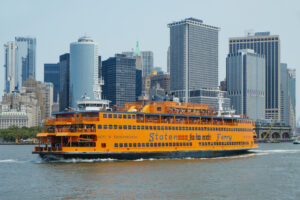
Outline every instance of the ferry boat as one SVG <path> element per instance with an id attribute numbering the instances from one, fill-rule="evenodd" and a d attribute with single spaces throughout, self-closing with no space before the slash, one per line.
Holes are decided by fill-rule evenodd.
<path id="1" fill-rule="evenodd" d="M 54 118 L 45 120 L 45 128 L 43 132 L 37 134 L 38 144 L 32 153 L 39 154 L 41 158 L 49 160 L 56 159 L 67 159 L 71 158 L 92 159 L 102 158 L 121 159 L 160 158 L 180 158 L 187 157 L 196 158 L 226 156 L 241 154 L 246 153 L 251 149 L 257 148 L 256 134 L 254 130 L 254 122 L 243 116 L 222 115 L 209 107 L 209 105 L 168 101 L 139 101 L 141 102 L 128 103 L 122 108 L 112 110 L 108 108 L 108 102 L 104 102 L 98 110 L 92 109 L 87 102 L 78 105 L 83 109 L 64 112 L 54 113 Z"/>

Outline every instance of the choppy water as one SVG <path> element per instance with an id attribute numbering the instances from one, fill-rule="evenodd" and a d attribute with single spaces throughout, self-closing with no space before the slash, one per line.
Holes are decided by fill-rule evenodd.
<path id="1" fill-rule="evenodd" d="M 255 150 L 250 154 L 241 156 L 209 159 L 180 159 L 154 160 L 156 159 L 129 161 L 120 161 L 109 159 L 87 160 L 70 160 L 51 163 L 42 162 L 37 155 L 32 155 L 33 146 L 0 146 L 0 199 L 102 199 L 207 199 L 211 200 L 220 199 L 247 199 L 251 200 L 266 199 L 300 199 L 300 145 L 295 145 L 288 143 L 278 144 L 261 144 L 259 149 Z"/>

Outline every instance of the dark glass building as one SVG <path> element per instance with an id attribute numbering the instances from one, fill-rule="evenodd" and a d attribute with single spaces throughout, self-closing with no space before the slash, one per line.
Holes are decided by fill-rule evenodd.
<path id="1" fill-rule="evenodd" d="M 281 96 L 280 83 L 280 40 L 278 35 L 270 35 L 270 32 L 258 32 L 253 35 L 251 35 L 244 37 L 235 37 L 229 38 L 229 54 L 239 53 L 238 52 L 239 49 L 253 49 L 256 53 L 265 56 L 265 115 L 266 119 L 268 119 L 280 121 L 281 118 L 280 113 L 280 107 L 281 101 L 280 94 Z"/>
<path id="2" fill-rule="evenodd" d="M 56 102 L 57 102 L 57 98 L 60 90 L 60 64 L 58 63 L 46 63 L 48 64 L 44 64 L 44 82 L 49 82 L 53 83 L 54 88 L 53 93 L 53 101 Z"/>
<path id="3" fill-rule="evenodd" d="M 70 105 L 69 93 L 70 77 L 70 54 L 68 53 L 61 55 L 59 59 L 60 71 L 60 88 L 59 95 L 59 110 L 62 111 L 69 107 Z"/>
<path id="4" fill-rule="evenodd" d="M 138 97 L 142 95 L 142 87 L 143 83 L 142 76 L 142 70 L 136 69 L 136 100 L 138 100 Z"/>
<path id="5" fill-rule="evenodd" d="M 103 98 L 111 101 L 111 105 L 122 106 L 128 102 L 136 102 L 136 78 L 137 80 L 136 72 L 135 59 L 126 57 L 126 55 L 120 54 L 116 54 L 115 57 L 112 57 L 102 62 L 102 76 L 104 79 L 103 94 Z"/>

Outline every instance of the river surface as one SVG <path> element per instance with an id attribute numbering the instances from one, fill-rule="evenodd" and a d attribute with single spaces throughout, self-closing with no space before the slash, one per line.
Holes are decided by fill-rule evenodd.
<path id="1" fill-rule="evenodd" d="M 295 200 L 300 199 L 300 145 L 294 145 L 290 143 L 280 143 L 278 144 L 260 144 L 259 148 L 247 155 L 231 157 L 208 159 L 178 159 L 122 161 L 110 160 L 72 160 L 49 163 L 41 161 L 37 155 L 32 155 L 33 145 L 0 145 L 0 199 L 6 200 L 13 199 L 206 199 L 211 200 L 222 199 L 257 200 L 262 199 Z"/>

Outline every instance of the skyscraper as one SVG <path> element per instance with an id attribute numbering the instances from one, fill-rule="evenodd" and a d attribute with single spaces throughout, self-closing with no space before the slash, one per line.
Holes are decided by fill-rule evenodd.
<path id="1" fill-rule="evenodd" d="M 264 55 L 265 59 L 265 82 L 266 80 L 265 87 L 265 93 L 266 91 L 265 98 L 265 118 L 280 121 L 281 118 L 280 113 L 280 105 L 281 101 L 280 94 L 280 48 L 280 40 L 278 35 L 270 35 L 270 32 L 259 32 L 254 35 L 250 35 L 245 37 L 235 37 L 229 38 L 229 54 L 237 53 L 239 49 L 252 49 L 258 54 Z"/>
<path id="2" fill-rule="evenodd" d="M 167 54 L 167 73 L 170 73 L 170 47 L 168 47 Z"/>
<path id="3" fill-rule="evenodd" d="M 185 100 L 189 102 L 189 90 L 194 90 L 204 88 L 218 88 L 218 34 L 220 28 L 204 24 L 202 20 L 192 18 L 188 18 L 181 21 L 175 22 L 168 24 L 170 31 L 170 88 L 172 91 L 181 90 L 185 90 Z"/>
<path id="4" fill-rule="evenodd" d="M 70 107 L 69 91 L 70 83 L 70 55 L 71 54 L 68 53 L 64 54 L 59 57 L 60 73 L 60 86 L 59 105 L 59 110 L 62 111 L 67 108 Z"/>
<path id="5" fill-rule="evenodd" d="M 60 87 L 60 64 L 58 63 L 46 63 L 48 64 L 44 64 L 44 82 L 50 82 L 52 83 L 54 87 L 53 94 L 53 101 L 56 102 L 57 102 L 57 96 L 59 95 Z"/>
<path id="6" fill-rule="evenodd" d="M 265 117 L 265 60 L 263 56 L 258 54 L 254 53 L 254 50 L 246 49 L 243 50 L 239 50 L 238 53 L 228 54 L 226 61 L 226 85 L 228 96 L 231 100 L 231 103 L 237 114 L 244 114 L 248 116 L 251 120 L 264 119 Z"/>
<path id="7" fill-rule="evenodd" d="M 136 68 L 140 70 L 142 70 L 142 76 L 145 77 L 151 73 L 153 69 L 154 65 L 154 61 L 153 52 L 151 51 L 140 51 L 139 43 L 137 41 L 135 51 L 123 52 L 121 53 L 123 54 L 130 58 L 135 58 L 136 60 Z"/>
<path id="8" fill-rule="evenodd" d="M 94 92 L 95 87 L 99 84 L 98 69 L 98 44 L 96 43 L 89 37 L 84 36 L 78 39 L 78 42 L 74 42 L 70 44 L 70 88 L 71 104 L 72 108 L 77 107 L 77 101 L 81 100 L 82 97 L 85 96 L 89 97 L 91 99 L 95 99 Z"/>
<path id="9" fill-rule="evenodd" d="M 138 78 L 136 75 L 137 70 L 135 64 L 136 60 L 133 58 L 129 58 L 125 56 L 127 55 L 121 54 L 116 54 L 115 57 L 112 57 L 102 62 L 102 75 L 104 79 L 103 93 L 104 99 L 110 100 L 112 105 L 120 106 L 124 106 L 125 103 L 130 102 L 136 102 L 136 79 Z"/>
<path id="10" fill-rule="evenodd" d="M 280 78 L 281 98 L 281 108 L 280 106 L 281 114 L 281 123 L 282 121 L 285 125 L 289 125 L 289 103 L 288 78 L 288 73 L 287 64 L 285 63 L 280 63 Z"/>
<path id="11" fill-rule="evenodd" d="M 296 70 L 294 69 L 288 69 L 288 90 L 289 100 L 288 98 L 289 106 L 289 125 L 291 126 L 292 130 L 292 131 L 295 135 L 296 117 Z"/>
<path id="12" fill-rule="evenodd" d="M 36 39 L 32 37 L 16 37 L 15 39 L 17 46 L 17 60 L 16 60 L 18 75 L 18 83 L 22 83 L 22 82 L 26 81 L 29 77 L 36 78 Z M 21 84 L 18 85 L 18 86 L 20 90 L 21 85 Z"/>
<path id="13" fill-rule="evenodd" d="M 8 93 L 14 91 L 15 89 L 18 85 L 16 66 L 16 50 L 17 46 L 15 42 L 8 42 L 8 43 L 4 45 L 5 51 L 5 62 L 4 66 L 5 70 L 5 86 L 4 91 Z"/>

